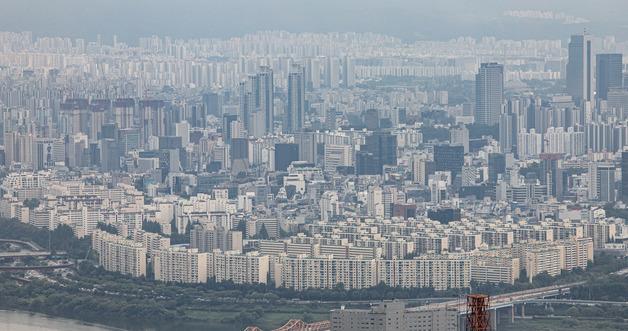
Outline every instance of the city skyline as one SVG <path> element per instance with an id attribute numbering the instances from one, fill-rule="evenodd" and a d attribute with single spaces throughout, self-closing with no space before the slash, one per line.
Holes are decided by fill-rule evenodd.
<path id="1" fill-rule="evenodd" d="M 261 30 L 285 30 L 293 32 L 370 32 L 388 34 L 407 40 L 445 40 L 458 37 L 461 31 L 473 37 L 494 36 L 501 38 L 532 39 L 550 36 L 567 40 L 565 36 L 578 30 L 588 29 L 593 34 L 613 34 L 624 40 L 628 39 L 628 33 L 619 14 L 626 5 L 623 0 L 603 0 L 596 2 L 582 2 L 573 7 L 570 1 L 527 1 L 525 7 L 517 0 L 501 1 L 494 0 L 486 1 L 447 0 L 437 3 L 426 1 L 395 0 L 384 3 L 376 0 L 360 1 L 321 1 L 304 3 L 282 0 L 255 2 L 240 0 L 217 4 L 211 1 L 201 3 L 189 0 L 174 7 L 167 1 L 112 1 L 90 0 L 89 7 L 82 7 L 83 2 L 75 0 L 62 0 L 55 3 L 39 0 L 26 2 L 7 0 L 0 16 L 0 30 L 33 30 L 38 36 L 53 35 L 66 35 L 74 38 L 116 34 L 126 43 L 143 36 L 155 34 L 170 35 L 176 38 L 231 37 Z M 71 11 L 65 8 L 74 8 L 79 12 Z M 394 25 L 385 23 L 394 20 Z M 32 8 L 41 9 L 33 13 Z M 37 16 L 39 12 L 47 14 Z M 444 18 L 446 24 L 440 24 Z"/>
<path id="2" fill-rule="evenodd" d="M 7 0 L 0 13 L 0 329 L 30 330 L 32 324 L 71 330 L 79 320 L 95 330 L 114 328 L 125 330 L 315 331 L 501 331 L 553 329 L 562 324 L 573 331 L 628 329 L 628 61 L 628 32 L 621 17 L 628 4 L 618 0 L 592 2 L 516 0 L 459 1 L 358 0 L 305 2 L 283 0 L 219 2 L 147 0 L 24 2 Z"/>

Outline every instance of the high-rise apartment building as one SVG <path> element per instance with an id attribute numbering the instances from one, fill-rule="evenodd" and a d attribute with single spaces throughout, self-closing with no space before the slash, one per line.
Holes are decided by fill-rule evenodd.
<path id="1" fill-rule="evenodd" d="M 339 58 L 329 57 L 327 60 L 325 70 L 325 84 L 327 88 L 333 89 L 338 88 L 339 84 Z"/>
<path id="2" fill-rule="evenodd" d="M 203 283 L 207 282 L 208 262 L 208 253 L 201 253 L 196 249 L 187 249 L 179 247 L 172 247 L 168 249 L 154 252 L 153 263 L 155 280 L 167 282 L 190 283 Z"/>
<path id="3" fill-rule="evenodd" d="M 274 83 L 273 72 L 271 68 L 267 66 L 262 66 L 257 74 L 249 76 L 248 80 L 244 81 L 239 84 L 240 99 L 239 114 L 239 118 L 243 123 L 245 128 L 250 135 L 259 136 L 273 132 L 274 122 Z"/>
<path id="4" fill-rule="evenodd" d="M 343 74 L 342 78 L 343 82 L 343 87 L 348 88 L 353 87 L 355 84 L 355 71 L 353 59 L 351 57 L 345 56 L 343 60 L 342 74 Z"/>
<path id="5" fill-rule="evenodd" d="M 97 230 L 92 233 L 92 248 L 98 255 L 98 259 L 99 265 L 103 267 L 106 271 L 118 272 L 122 274 L 127 274 L 136 277 L 141 277 L 146 275 L 146 258 L 147 250 L 145 246 L 141 243 L 126 239 L 124 237 L 107 233 L 103 231 Z"/>

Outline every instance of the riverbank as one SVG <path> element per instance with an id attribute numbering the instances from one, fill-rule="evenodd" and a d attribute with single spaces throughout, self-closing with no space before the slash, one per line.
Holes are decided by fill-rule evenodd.
<path id="1" fill-rule="evenodd" d="M 94 323 L 88 323 L 78 320 L 56 317 L 44 314 L 18 310 L 0 310 L 0 330 L 23 331 L 125 331 L 124 329 L 116 328 Z"/>
<path id="2" fill-rule="evenodd" d="M 203 294 L 200 288 L 138 282 L 128 283 L 118 276 L 113 279 L 103 276 L 96 278 L 74 275 L 72 279 L 59 277 L 55 277 L 55 283 L 35 279 L 23 282 L 0 272 L 0 309 L 12 311 L 27 311 L 41 313 L 45 315 L 78 320 L 130 331 L 163 331 L 181 329 L 193 331 L 239 331 L 250 325 L 258 325 L 265 329 L 273 329 L 282 325 L 289 319 L 296 318 L 311 321 L 328 319 L 329 310 L 337 306 L 317 303 L 295 305 L 289 301 L 267 298 L 261 293 L 245 295 L 232 291 L 220 291 Z"/>

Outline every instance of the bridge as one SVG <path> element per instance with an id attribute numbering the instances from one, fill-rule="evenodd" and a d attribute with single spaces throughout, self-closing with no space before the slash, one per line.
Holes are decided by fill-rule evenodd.
<path id="1" fill-rule="evenodd" d="M 282 326 L 272 331 L 326 331 L 331 329 L 331 322 L 326 320 L 327 321 L 323 321 L 308 323 L 298 319 L 291 319 Z M 254 326 L 250 326 L 243 330 L 246 331 L 263 331 L 258 327 Z"/>
<path id="2" fill-rule="evenodd" d="M 40 246 L 33 242 L 11 239 L 0 239 L 0 243 L 10 243 L 20 245 L 29 249 L 29 251 L 7 252 L 0 252 L 0 258 L 14 258 L 37 257 L 47 257 L 53 254 L 49 251 L 46 251 Z M 57 255 L 66 255 L 66 252 L 63 251 L 59 251 L 54 254 Z"/>
<path id="3" fill-rule="evenodd" d="M 36 244 L 36 243 L 19 240 L 13 239 L 0 239 L 0 243 L 12 243 L 24 246 L 28 246 L 32 251 L 43 251 L 43 248 Z"/>
<path id="4" fill-rule="evenodd" d="M 0 258 L 15 258 L 34 257 L 46 257 L 51 255 L 51 252 L 45 251 L 21 251 L 19 252 L 0 252 Z"/>
<path id="5" fill-rule="evenodd" d="M 608 305 L 613 306 L 623 306 L 628 307 L 628 302 L 618 301 L 613 301 L 591 300 L 566 299 L 565 299 L 535 299 L 531 300 L 525 301 L 525 303 L 539 304 L 563 304 L 570 305 L 593 306 Z"/>
<path id="6" fill-rule="evenodd" d="M 575 282 L 566 284 L 550 286 L 527 290 L 492 296 L 490 299 L 490 308 L 491 310 L 509 307 L 514 305 L 528 302 L 539 299 L 543 299 L 563 295 L 569 293 L 571 288 L 584 284 L 586 282 Z M 423 307 L 424 308 L 443 309 L 457 309 L 459 313 L 463 315 L 466 314 L 466 301 L 458 300 L 449 301 L 438 303 L 434 303 Z"/>
<path id="7" fill-rule="evenodd" d="M 508 315 L 513 323 L 516 311 L 515 306 L 520 305 L 520 309 L 521 316 L 525 316 L 525 303 L 535 304 L 533 303 L 549 304 L 554 303 L 582 305 L 601 305 L 607 303 L 602 301 L 597 302 L 585 300 L 555 299 L 550 298 L 558 297 L 569 293 L 573 287 L 579 286 L 586 283 L 585 281 L 569 283 L 526 290 L 491 296 L 488 309 L 491 311 L 490 317 L 491 329 L 496 330 L 501 313 L 507 313 L 501 310 L 508 308 Z M 445 302 L 435 303 L 423 307 L 411 308 L 415 309 L 456 310 L 459 316 L 459 330 L 464 330 L 467 311 L 467 305 L 466 300 L 457 299 Z"/>

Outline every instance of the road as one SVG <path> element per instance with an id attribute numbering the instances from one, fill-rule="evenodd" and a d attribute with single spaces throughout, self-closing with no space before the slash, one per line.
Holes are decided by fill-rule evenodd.
<path id="1" fill-rule="evenodd" d="M 562 304 L 575 305 L 594 306 L 605 305 L 624 306 L 628 306 L 628 302 L 616 301 L 611 301 L 589 300 L 567 299 L 535 299 L 533 300 L 526 301 L 527 303 L 544 304 Z"/>
<path id="2" fill-rule="evenodd" d="M 14 271 L 35 270 L 48 270 L 57 269 L 70 268 L 74 266 L 74 264 L 70 263 L 67 263 L 63 264 L 56 265 L 40 266 L 0 266 L 0 272 L 5 271 Z"/>
<path id="3" fill-rule="evenodd" d="M 12 258 L 31 257 L 43 257 L 51 255 L 51 253 L 46 251 L 21 251 L 19 252 L 0 252 L 0 258 Z"/>
<path id="4" fill-rule="evenodd" d="M 331 301 L 309 300 L 299 300 L 295 299 L 290 301 L 296 304 L 310 304 L 314 303 L 329 304 L 336 304 L 340 305 L 342 304 L 346 304 L 367 305 L 381 302 L 381 300 L 351 300 Z M 429 304 L 442 302 L 447 301 L 453 301 L 457 299 L 453 297 L 432 297 L 430 298 L 419 298 L 403 299 L 403 301 L 408 303 Z"/>
<path id="5" fill-rule="evenodd" d="M 0 239 L 0 243 L 11 243 L 18 244 L 23 246 L 27 246 L 33 251 L 43 251 L 43 248 L 36 244 L 36 243 L 19 240 L 9 239 Z"/>

